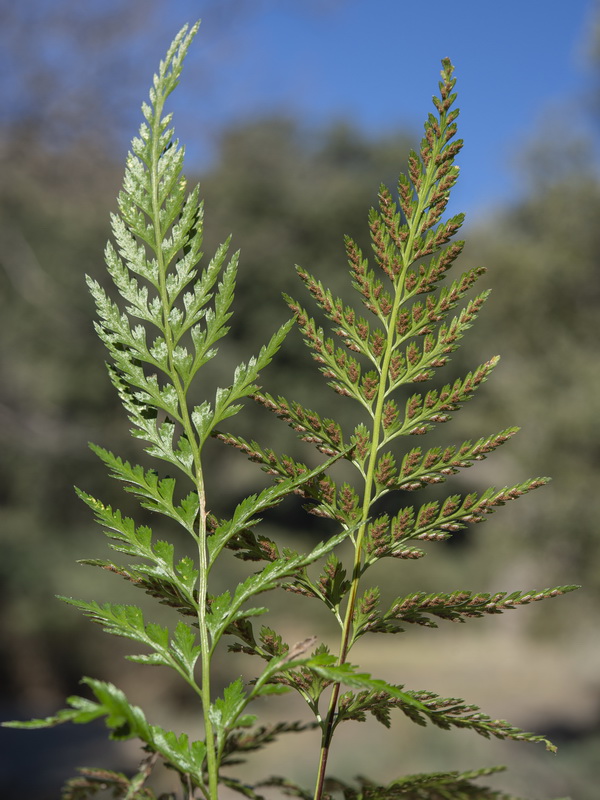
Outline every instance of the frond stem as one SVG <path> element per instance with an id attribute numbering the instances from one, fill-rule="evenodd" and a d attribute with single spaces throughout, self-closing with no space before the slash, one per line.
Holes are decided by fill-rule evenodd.
<path id="1" fill-rule="evenodd" d="M 402 299 L 402 291 L 397 291 L 387 333 L 386 347 L 378 389 L 376 405 L 373 414 L 373 430 L 365 482 L 360 526 L 356 537 L 351 585 L 345 613 L 337 665 L 345 664 L 351 645 L 351 630 L 355 613 L 357 595 L 362 571 L 363 543 L 366 532 L 373 494 L 376 459 L 382 430 L 383 409 L 386 395 L 386 381 L 393 352 L 395 322 Z M 333 688 L 323 731 L 318 773 L 314 798 L 320 800 L 323 789 L 330 746 L 335 726 L 335 718 L 341 683 L 336 683 Z"/>
<path id="2" fill-rule="evenodd" d="M 159 270 L 161 305 L 163 317 L 163 328 L 168 354 L 170 377 L 177 394 L 183 430 L 193 454 L 195 478 L 195 487 L 199 499 L 198 533 L 197 537 L 199 566 L 197 611 L 201 652 L 201 679 L 200 694 L 202 701 L 206 743 L 206 754 L 210 799 L 218 800 L 218 767 L 214 732 L 209 714 L 211 702 L 210 661 L 211 650 L 206 616 L 208 588 L 207 517 L 205 491 L 200 446 L 196 438 L 190 416 L 185 391 L 175 366 L 173 356 L 175 345 L 169 320 L 170 303 L 166 283 L 166 268 L 162 246 L 165 233 L 161 228 L 158 167 L 160 158 L 161 137 L 160 131 L 165 96 L 160 96 L 156 98 L 153 122 L 153 146 L 151 166 L 152 208 L 152 222 L 154 230 L 154 246 Z"/>
<path id="3" fill-rule="evenodd" d="M 384 403 L 388 393 L 389 371 L 392 356 L 395 348 L 396 324 L 399 310 L 404 298 L 404 282 L 407 270 L 414 259 L 414 244 L 425 214 L 435 182 L 435 156 L 443 147 L 443 140 L 440 136 L 426 169 L 422 189 L 417 194 L 415 213 L 408 222 L 409 234 L 402 255 L 403 268 L 394 282 L 395 293 L 393 307 L 386 326 L 387 332 L 384 356 L 381 366 L 375 411 L 371 412 L 373 421 L 368 467 L 364 482 L 364 489 L 360 528 L 356 537 L 352 578 L 344 620 L 337 664 L 343 665 L 352 646 L 351 632 L 356 606 L 359 584 L 362 574 L 363 544 L 374 494 L 376 460 L 380 445 L 380 439 L 385 439 L 382 423 Z M 314 800 L 321 800 L 331 742 L 335 728 L 336 712 L 341 684 L 336 682 L 333 687 L 322 734 L 320 755 Z M 440 120 L 442 132 L 446 127 L 446 116 L 444 112 Z"/>

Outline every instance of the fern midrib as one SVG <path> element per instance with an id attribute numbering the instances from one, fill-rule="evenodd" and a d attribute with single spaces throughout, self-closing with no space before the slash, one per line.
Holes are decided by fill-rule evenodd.
<path id="1" fill-rule="evenodd" d="M 389 322 L 386 341 L 386 347 L 382 364 L 377 398 L 373 420 L 371 443 L 366 476 L 361 515 L 361 523 L 356 537 L 352 578 L 344 619 L 341 637 L 339 655 L 337 661 L 338 667 L 345 663 L 351 646 L 350 633 L 353 621 L 361 573 L 364 540 L 372 499 L 376 459 L 379 446 L 383 408 L 387 390 L 387 377 L 393 350 L 395 323 L 402 298 L 402 293 L 400 289 L 396 294 Z M 320 800 L 322 794 L 330 745 L 334 730 L 335 716 L 340 690 L 340 683 L 336 683 L 333 688 L 327 712 L 325 728 L 323 732 L 317 780 L 314 798 Z"/>
<path id="2" fill-rule="evenodd" d="M 436 157 L 444 146 L 442 138 L 446 128 L 446 113 L 440 115 L 440 136 L 431 152 L 424 178 L 422 191 L 418 193 L 416 211 L 407 224 L 409 228 L 409 235 L 402 253 L 403 268 L 397 280 L 393 307 L 387 322 L 387 334 L 384 356 L 381 367 L 377 398 L 373 419 L 371 443 L 365 480 L 360 527 L 356 538 L 352 578 L 345 615 L 337 663 L 339 667 L 346 662 L 348 653 L 353 644 L 350 635 L 354 617 L 359 585 L 362 574 L 363 544 L 374 494 L 374 479 L 377 457 L 380 447 L 385 441 L 382 425 L 384 403 L 388 393 L 390 363 L 394 350 L 395 331 L 399 310 L 405 298 L 404 285 L 407 270 L 414 260 L 414 245 L 435 184 Z M 320 800 L 323 790 L 330 745 L 335 726 L 335 716 L 340 690 L 340 683 L 335 683 L 331 695 L 322 740 L 314 800 Z M 441 147 L 436 146 L 442 141 Z"/>
<path id="3" fill-rule="evenodd" d="M 159 290 L 163 320 L 163 329 L 168 355 L 170 377 L 177 394 L 183 430 L 193 454 L 195 482 L 199 505 L 198 535 L 197 540 L 199 569 L 197 611 L 201 652 L 201 685 L 198 690 L 202 701 L 206 743 L 206 753 L 209 783 L 209 795 L 214 800 L 218 797 L 218 767 L 214 733 L 209 713 L 211 705 L 210 658 L 211 652 L 206 614 L 208 591 L 207 514 L 201 451 L 198 443 L 188 409 L 186 393 L 176 369 L 173 356 L 175 347 L 169 318 L 170 304 L 166 283 L 166 269 L 162 245 L 165 232 L 161 230 L 158 168 L 160 156 L 160 129 L 165 96 L 158 97 L 154 106 L 153 131 L 153 143 L 151 164 L 152 222 L 154 234 L 154 249 L 156 254 L 159 274 Z"/>

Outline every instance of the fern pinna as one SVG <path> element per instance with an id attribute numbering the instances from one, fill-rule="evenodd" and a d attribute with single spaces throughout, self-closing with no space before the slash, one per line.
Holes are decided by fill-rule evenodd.
<path id="1" fill-rule="evenodd" d="M 220 784 L 255 799 L 264 786 L 305 799 L 313 794 L 283 778 L 272 777 L 254 786 L 227 774 L 227 768 L 281 735 L 315 727 L 321 732 L 320 754 L 316 755 L 315 800 L 340 792 L 348 799 L 508 798 L 473 782 L 497 769 L 407 776 L 385 786 L 362 778 L 356 786 L 330 777 L 326 769 L 333 736 L 341 722 L 365 720 L 367 712 L 387 727 L 396 708 L 416 724 L 468 728 L 482 735 L 550 744 L 546 739 L 492 718 L 460 700 L 391 684 L 363 672 L 349 660 L 354 644 L 368 633 L 398 633 L 411 623 L 435 628 L 437 619 L 464 621 L 571 591 L 573 587 L 493 594 L 468 591 L 407 594 L 382 607 L 379 588 L 364 582 L 367 571 L 382 558 L 416 559 L 425 555 L 419 543 L 443 540 L 548 480 L 540 477 L 517 485 L 399 507 L 393 514 L 376 512 L 376 503 L 387 494 L 434 485 L 488 455 L 514 435 L 515 429 L 445 447 L 399 446 L 398 438 L 425 434 L 437 423 L 447 422 L 487 378 L 497 361 L 496 357 L 441 388 L 416 391 L 400 404 L 398 389 L 429 381 L 447 361 L 478 313 L 488 293 L 476 295 L 455 316 L 449 317 L 483 272 L 474 268 L 439 288 L 463 247 L 454 238 L 463 216 L 441 220 L 458 173 L 454 83 L 450 61 L 444 59 L 441 85 L 418 152 L 410 153 L 407 176 L 400 176 L 397 202 L 384 186 L 369 221 L 377 273 L 351 237 L 345 241 L 351 277 L 360 302 L 357 308 L 346 304 L 303 268 L 297 272 L 338 338 L 329 336 L 299 301 L 287 298 L 293 316 L 253 358 L 237 367 L 228 386 L 194 406 L 190 390 L 201 368 L 217 354 L 217 342 L 227 334 L 238 262 L 223 243 L 205 267 L 200 267 L 203 225 L 198 186 L 189 191 L 182 173 L 183 153 L 163 107 L 179 78 L 186 52 L 199 26 L 180 31 L 155 76 L 139 137 L 134 139 L 112 225 L 115 244 L 106 249 L 108 271 L 121 300 L 116 303 L 95 280 L 88 281 L 98 312 L 97 330 L 110 355 L 109 374 L 131 421 L 133 436 L 145 442 L 145 452 L 177 469 L 177 479 L 130 464 L 97 445 L 92 449 L 140 504 L 183 528 L 194 543 L 198 557 L 175 560 L 173 545 L 80 489 L 116 552 L 139 560 L 133 565 L 104 560 L 85 561 L 120 575 L 181 615 L 172 629 L 146 621 L 138 606 L 65 599 L 111 633 L 143 645 L 146 652 L 128 657 L 139 664 L 171 667 L 191 689 L 203 720 L 203 736 L 197 739 L 152 725 L 115 685 L 84 677 L 93 698 L 69 697 L 69 707 L 46 719 L 10 725 L 30 728 L 105 718 L 112 739 L 139 738 L 147 755 L 134 776 L 88 767 L 64 786 L 63 800 L 88 797 L 104 788 L 127 800 L 155 797 L 147 782 L 159 758 L 180 775 L 183 797 L 217 800 Z M 341 397 L 359 402 L 365 420 L 350 430 L 295 401 L 262 392 L 258 378 L 296 324 L 330 386 Z M 239 449 L 274 478 L 269 487 L 237 504 L 228 520 L 215 518 L 205 493 L 204 445 L 211 436 Z M 258 594 L 282 588 L 321 602 L 340 626 L 339 646 L 333 650 L 312 638 L 292 645 L 270 628 L 253 626 L 266 607 L 249 605 Z M 223 430 L 223 423 L 240 411 L 249 397 L 276 414 L 325 457 L 316 469 Z M 332 520 L 338 531 L 305 554 L 285 548 L 254 530 L 262 513 L 294 492 L 304 495 L 312 512 Z M 262 726 L 248 709 L 255 698 L 295 690 L 305 699 L 314 720 Z M 231 651 L 256 655 L 263 667 L 252 681 L 237 678 L 217 697 L 213 687 L 213 657 L 224 636 Z M 225 549 L 259 567 L 229 592 L 210 594 L 211 570 Z M 356 467 L 357 482 L 336 484 L 330 469 L 343 459 Z M 344 540 L 353 544 L 354 560 L 345 566 L 335 551 Z"/>

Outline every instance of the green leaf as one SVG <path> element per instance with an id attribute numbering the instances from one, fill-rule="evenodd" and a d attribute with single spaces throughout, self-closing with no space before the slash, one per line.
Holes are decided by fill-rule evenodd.
<path id="1" fill-rule="evenodd" d="M 327 605 L 333 609 L 338 609 L 343 599 L 347 594 L 351 585 L 350 581 L 346 579 L 346 571 L 339 560 L 336 555 L 332 553 L 327 560 L 323 573 L 318 581 L 318 586 Z"/>
<path id="2" fill-rule="evenodd" d="M 52 727 L 67 722 L 73 722 L 79 724 L 83 724 L 94 720 L 105 715 L 105 710 L 96 703 L 81 697 L 71 696 L 66 699 L 71 708 L 63 709 L 56 714 L 45 718 L 35 719 L 24 721 L 4 721 L 0 724 L 4 727 L 23 729 L 36 729 Z"/>
<path id="3" fill-rule="evenodd" d="M 217 735 L 219 746 L 223 746 L 227 734 L 233 727 L 247 727 L 255 722 L 256 717 L 249 715 L 241 719 L 241 715 L 249 700 L 249 696 L 245 690 L 243 680 L 239 678 L 224 688 L 222 697 L 215 700 L 209 711 L 209 715 Z"/>
<path id="4" fill-rule="evenodd" d="M 168 666 L 177 670 L 190 684 L 194 685 L 194 667 L 200 653 L 200 647 L 196 643 L 196 634 L 187 624 L 181 621 L 177 623 L 173 640 L 170 641 L 168 628 L 152 623 L 145 623 L 142 611 L 137 606 L 106 603 L 101 606 L 95 602 L 87 602 L 59 596 L 61 600 L 78 608 L 93 621 L 103 626 L 104 632 L 131 639 L 147 646 L 155 652 L 147 654 L 127 656 L 128 660 L 154 666 Z"/>
<path id="5" fill-rule="evenodd" d="M 314 444 L 318 450 L 328 456 L 341 455 L 349 452 L 348 446 L 344 444 L 340 425 L 333 420 L 328 418 L 322 419 L 315 410 L 304 408 L 300 403 L 287 401 L 284 397 L 278 396 L 277 400 L 269 394 L 258 391 L 254 394 L 253 399 L 285 421 L 298 433 L 301 440 Z"/>
<path id="6" fill-rule="evenodd" d="M 187 556 L 174 566 L 174 549 L 171 543 L 160 541 L 152 542 L 152 531 L 146 526 L 136 527 L 133 519 L 123 516 L 119 510 L 115 510 L 80 490 L 76 490 L 78 495 L 95 513 L 97 521 L 106 528 L 105 533 L 112 541 L 110 545 L 114 550 L 150 561 L 150 565 L 142 564 L 131 567 L 116 566 L 113 562 L 101 560 L 84 560 L 79 562 L 100 566 L 121 575 L 152 595 L 161 598 L 168 605 L 187 610 L 193 614 L 197 613 L 197 600 L 195 594 L 195 586 L 198 573 L 193 562 Z M 197 494 L 182 507 L 180 522 L 190 512 L 196 515 Z M 145 473 L 139 468 L 143 475 L 146 486 L 152 485 L 151 473 Z M 177 509 L 172 512 L 179 516 Z M 141 485 L 140 475 L 136 470 Z M 124 467 L 124 473 L 128 473 Z"/>
<path id="7" fill-rule="evenodd" d="M 280 327 L 267 344 L 261 348 L 258 356 L 251 358 L 247 363 L 243 363 L 236 367 L 232 384 L 224 389 L 217 389 L 213 419 L 211 429 L 220 424 L 223 420 L 236 414 L 241 408 L 238 401 L 254 393 L 260 387 L 255 383 L 261 370 L 269 364 L 293 326 L 294 320 L 292 319 Z"/>
<path id="8" fill-rule="evenodd" d="M 390 426 L 386 437 L 388 441 L 400 435 L 421 435 L 427 433 L 434 426 L 430 423 L 442 423 L 451 420 L 451 413 L 461 408 L 462 405 L 473 397 L 474 393 L 487 378 L 499 361 L 500 357 L 496 356 L 478 367 L 474 372 L 469 372 L 463 379 L 456 379 L 452 385 L 446 384 L 441 390 L 433 389 L 423 394 L 413 394 L 407 401 L 404 416 L 398 418 L 397 422 Z"/>
<path id="9" fill-rule="evenodd" d="M 199 502 L 197 493 L 191 493 L 179 504 L 175 504 L 173 500 L 176 482 L 173 478 L 160 479 L 154 470 L 145 470 L 140 466 L 132 465 L 99 446 L 90 444 L 91 450 L 111 469 L 111 476 L 126 483 L 126 490 L 141 498 L 141 505 L 145 508 L 165 514 L 184 526 L 189 532 L 195 535 L 194 527 L 199 509 Z"/>
<path id="10" fill-rule="evenodd" d="M 472 730 L 485 738 L 491 737 L 536 743 L 543 743 L 548 751 L 555 752 L 556 748 L 551 742 L 541 735 L 526 732 L 502 720 L 496 720 L 481 712 L 477 705 L 467 704 L 460 698 L 442 698 L 430 691 L 405 691 L 402 686 L 393 686 L 379 680 L 375 680 L 365 673 L 355 673 L 356 668 L 345 663 L 341 669 L 335 666 L 315 667 L 309 661 L 306 665 L 311 669 L 337 682 L 364 690 L 355 695 L 351 693 L 344 695 L 335 724 L 348 719 L 364 722 L 366 711 L 371 712 L 384 726 L 389 727 L 389 711 L 393 708 L 398 708 L 415 723 L 424 726 L 429 722 L 442 729 L 448 730 L 454 727 Z"/>
<path id="11" fill-rule="evenodd" d="M 107 560 L 95 559 L 82 559 L 77 562 L 81 564 L 101 567 L 128 580 L 137 588 L 141 588 L 151 596 L 157 598 L 161 604 L 175 608 L 179 613 L 189 616 L 197 617 L 198 608 L 193 587 L 186 591 L 189 582 L 186 578 L 182 581 L 170 578 L 164 575 L 160 570 L 149 567 L 126 567 Z M 176 568 L 179 573 L 180 564 Z M 181 563 L 186 562 L 184 558 Z M 194 575 L 197 570 L 193 570 Z"/>
<path id="12" fill-rule="evenodd" d="M 194 668 L 201 651 L 201 647 L 196 644 L 197 640 L 197 634 L 193 629 L 182 621 L 178 621 L 175 630 L 173 639 L 170 645 L 170 649 L 173 654 L 187 674 L 193 679 Z"/>
<path id="13" fill-rule="evenodd" d="M 304 664 L 307 668 L 330 681 L 343 684 L 355 688 L 366 688 L 384 692 L 395 698 L 403 701 L 412 706 L 419 708 L 421 704 L 410 695 L 404 692 L 399 688 L 389 684 L 380 679 L 374 679 L 370 674 L 363 672 L 358 672 L 358 667 L 347 662 L 336 665 L 334 656 L 328 655 L 319 655 L 305 661 Z"/>
<path id="14" fill-rule="evenodd" d="M 404 448 L 400 455 L 389 447 L 400 436 L 421 435 L 452 417 L 487 378 L 499 360 L 495 357 L 448 385 L 408 396 L 405 386 L 430 380 L 447 363 L 486 302 L 488 290 L 466 299 L 484 270 L 476 267 L 439 287 L 464 245 L 452 240 L 464 221 L 463 214 L 443 219 L 458 173 L 454 160 L 463 143 L 456 136 L 455 82 L 451 62 L 444 58 L 440 90 L 417 150 L 411 150 L 395 196 L 383 185 L 368 220 L 375 271 L 351 237 L 345 237 L 351 277 L 360 304 L 353 308 L 301 267 L 297 273 L 317 305 L 316 319 L 297 301 L 285 296 L 295 318 L 279 328 L 258 354 L 235 366 L 230 385 L 197 395 L 195 379 L 229 331 L 239 260 L 228 239 L 202 267 L 203 209 L 199 186 L 189 189 L 183 171 L 184 151 L 175 136 L 165 104 L 175 87 L 197 26 L 181 29 L 155 76 L 139 133 L 132 143 L 105 257 L 112 288 L 87 278 L 97 311 L 96 330 L 109 355 L 108 373 L 132 426 L 132 436 L 143 441 L 147 454 L 171 464 L 191 482 L 183 492 L 177 479 L 131 464 L 97 446 L 91 448 L 145 509 L 174 521 L 193 538 L 195 557 L 175 558 L 174 543 L 154 539 L 151 530 L 78 489 L 79 496 L 92 508 L 113 549 L 142 562 L 127 566 L 100 559 L 85 561 L 113 572 L 193 621 L 179 619 L 174 630 L 148 621 L 137 606 L 64 599 L 110 633 L 141 643 L 149 652 L 128 656 L 139 664 L 171 667 L 193 690 L 203 716 L 204 742 L 149 724 L 142 710 L 111 684 L 84 678 L 96 699 L 69 697 L 69 707 L 46 719 L 7 724 L 17 727 L 46 727 L 71 721 L 81 724 L 104 716 L 112 739 L 139 738 L 152 762 L 160 755 L 179 775 L 185 795 L 216 799 L 219 783 L 258 800 L 257 787 L 223 776 L 222 767 L 274 740 L 279 733 L 303 730 L 299 723 L 259 726 L 245 708 L 255 699 L 296 689 L 308 704 L 322 733 L 316 800 L 341 792 L 346 800 L 427 800 L 501 797 L 497 792 L 476 787 L 471 781 L 496 770 L 412 775 L 384 786 L 359 777 L 358 788 L 333 780 L 325 787 L 325 769 L 333 732 L 343 720 L 363 721 L 369 713 L 387 727 L 396 708 L 416 724 L 469 729 L 485 737 L 551 743 L 543 737 L 491 718 L 471 704 L 379 680 L 348 661 L 351 646 L 366 632 L 398 632 L 404 623 L 435 627 L 437 619 L 463 621 L 572 591 L 574 585 L 523 593 L 419 592 L 397 598 L 382 612 L 379 587 L 362 587 L 363 574 L 382 557 L 410 559 L 424 555 L 411 541 L 442 540 L 549 480 L 540 477 L 498 490 L 451 495 L 382 514 L 376 503 L 391 491 L 413 491 L 439 482 L 484 458 L 515 434 L 515 427 L 461 445 Z M 259 376 L 278 351 L 295 321 L 331 389 L 358 403 L 360 413 L 347 434 L 337 420 L 261 390 Z M 269 611 L 250 602 L 259 594 L 281 588 L 322 601 L 341 627 L 340 653 L 334 654 L 313 635 L 291 646 L 266 626 L 255 638 L 252 619 Z M 236 447 L 274 478 L 274 485 L 239 502 L 229 519 L 218 520 L 205 493 L 204 445 L 211 436 Z M 312 513 L 338 522 L 337 534 L 299 554 L 252 530 L 263 512 L 292 494 L 303 495 Z M 248 396 L 274 413 L 328 460 L 313 467 L 218 428 L 239 412 Z M 215 700 L 214 654 L 223 635 L 237 637 L 231 650 L 258 656 L 264 670 L 253 681 L 233 680 Z M 83 784 L 69 783 L 69 797 L 100 788 L 130 800 L 152 794 L 141 788 L 148 775 L 141 769 L 133 780 L 112 772 L 99 784 L 100 773 L 87 770 Z M 210 595 L 211 569 L 225 547 L 259 568 L 220 594 Z M 307 800 L 310 794 L 288 780 L 272 778 L 262 784 Z M 350 559 L 334 549 L 347 540 L 355 549 Z M 359 473 L 355 484 L 344 476 L 351 463 Z"/>
<path id="15" fill-rule="evenodd" d="M 543 743 L 547 751 L 556 752 L 556 746 L 543 736 L 524 731 L 503 720 L 496 720 L 481 712 L 477 706 L 469 704 L 458 698 L 442 698 L 429 691 L 410 691 L 409 695 L 423 704 L 425 710 L 411 704 L 405 705 L 402 698 L 399 704 L 395 697 L 393 703 L 418 724 L 425 725 L 428 720 L 438 727 L 447 730 L 453 727 L 466 728 L 471 730 L 486 738 L 494 737 L 500 739 L 508 739 L 516 741 L 525 741 L 533 743 Z"/>
<path id="16" fill-rule="evenodd" d="M 106 603 L 101 606 L 94 601 L 88 602 L 62 596 L 57 596 L 63 601 L 79 609 L 94 622 L 103 626 L 103 630 L 108 633 L 137 641 L 150 647 L 162 658 L 162 663 L 169 666 L 172 660 L 169 655 L 169 636 L 167 628 L 151 623 L 146 624 L 141 610 L 137 606 Z"/>
<path id="17" fill-rule="evenodd" d="M 67 699 L 71 708 L 61 710 L 55 716 L 23 723 L 19 722 L 3 723 L 6 727 L 35 728 L 50 727 L 67 722 L 83 724 L 104 716 L 112 739 L 123 739 L 138 738 L 147 745 L 151 751 L 160 753 L 167 762 L 184 775 L 188 774 L 199 786 L 203 783 L 202 771 L 206 749 L 203 742 L 189 742 L 186 734 L 179 735 L 148 723 L 142 710 L 129 702 L 124 693 L 112 684 L 84 677 L 81 681 L 89 686 L 96 698 L 97 702 L 74 696 Z"/>

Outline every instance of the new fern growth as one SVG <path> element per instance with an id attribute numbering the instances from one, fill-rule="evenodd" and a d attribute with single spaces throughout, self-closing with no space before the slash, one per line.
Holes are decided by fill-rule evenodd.
<path id="1" fill-rule="evenodd" d="M 171 629 L 145 620 L 138 606 L 62 598 L 112 633 L 143 646 L 145 652 L 128 657 L 141 665 L 170 667 L 197 700 L 199 725 L 194 739 L 150 723 L 114 684 L 84 677 L 92 697 L 70 697 L 69 706 L 51 718 L 9 725 L 32 728 L 104 718 L 113 739 L 139 738 L 147 755 L 134 777 L 87 768 L 64 786 L 63 800 L 88 797 L 104 786 L 126 800 L 155 797 L 147 783 L 158 759 L 180 774 L 183 797 L 217 800 L 220 784 L 253 799 L 268 785 L 294 797 L 323 799 L 335 792 L 354 798 L 508 798 L 473 781 L 496 770 L 406 776 L 384 786 L 364 780 L 357 787 L 331 777 L 326 769 L 335 731 L 344 721 L 364 721 L 367 713 L 389 728 L 393 708 L 416 723 L 469 729 L 484 735 L 553 745 L 543 737 L 494 719 L 462 701 L 387 683 L 351 663 L 352 647 L 367 634 L 400 632 L 411 624 L 435 627 L 437 619 L 465 621 L 571 591 L 575 586 L 497 594 L 468 591 L 407 594 L 382 607 L 379 587 L 368 582 L 370 568 L 384 558 L 411 560 L 423 557 L 422 543 L 444 540 L 547 481 L 539 477 L 516 485 L 395 508 L 392 514 L 377 511 L 380 498 L 437 484 L 489 455 L 513 436 L 517 428 L 447 446 L 415 447 L 413 438 L 448 420 L 490 375 L 497 357 L 441 388 L 412 389 L 403 402 L 399 390 L 429 382 L 454 352 L 487 298 L 484 290 L 451 316 L 483 273 L 474 268 L 439 287 L 463 248 L 455 239 L 463 215 L 441 221 L 458 172 L 453 160 L 463 144 L 456 138 L 455 80 L 450 60 L 444 60 L 434 114 L 429 114 L 419 152 L 410 152 L 407 175 L 400 176 L 397 199 L 383 186 L 369 218 L 374 267 L 351 237 L 345 242 L 357 307 L 335 297 L 323 283 L 301 268 L 297 273 L 330 326 L 331 336 L 299 301 L 286 297 L 293 316 L 254 357 L 237 367 L 228 386 L 194 406 L 191 397 L 199 372 L 217 353 L 217 344 L 228 332 L 238 261 L 226 241 L 205 266 L 200 266 L 203 224 L 198 186 L 189 191 L 182 173 L 183 149 L 174 138 L 165 102 L 176 86 L 197 25 L 178 33 L 155 77 L 139 134 L 133 141 L 105 260 L 120 299 L 116 302 L 95 280 L 88 281 L 99 314 L 96 328 L 110 355 L 109 373 L 132 425 L 132 435 L 145 443 L 146 452 L 175 469 L 176 479 L 133 465 L 102 448 L 92 447 L 111 473 L 147 508 L 181 527 L 194 543 L 196 558 L 175 559 L 173 544 L 154 537 L 152 530 L 83 491 L 78 494 L 91 507 L 115 552 L 136 560 L 133 565 L 104 560 L 85 561 L 116 573 L 175 611 Z M 260 376 L 295 324 L 340 403 L 357 402 L 364 420 L 349 431 L 336 422 L 335 405 L 327 419 L 297 401 L 261 391 Z M 273 776 L 254 786 L 229 776 L 227 767 L 284 734 L 312 727 L 320 729 L 320 751 L 315 753 L 314 792 Z M 238 449 L 272 477 L 266 489 L 241 501 L 226 519 L 215 518 L 205 491 L 205 444 L 212 436 Z M 295 644 L 256 621 L 268 608 L 254 604 L 257 594 L 284 589 L 321 603 L 339 625 L 339 641 L 333 649 L 311 638 Z M 223 429 L 248 397 L 270 410 L 322 454 L 316 469 Z M 284 548 L 255 530 L 262 513 L 295 492 L 304 495 L 311 512 L 331 520 L 334 534 L 305 553 Z M 313 717 L 310 723 L 259 724 L 250 707 L 257 697 L 298 691 Z M 255 655 L 256 675 L 252 680 L 235 679 L 218 697 L 214 689 L 214 655 L 225 639 L 230 651 Z M 211 594 L 210 574 L 226 548 L 254 568 L 245 580 L 219 595 Z M 356 481 L 338 484 L 333 478 L 338 460 L 354 465 Z M 342 563 L 340 543 L 352 543 L 352 562 Z"/>

